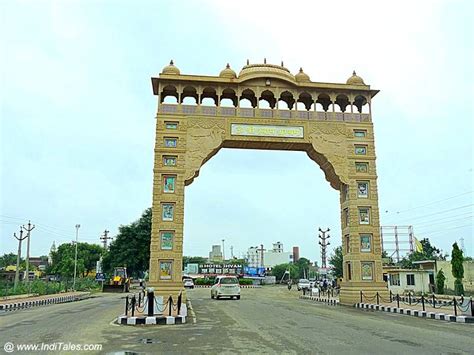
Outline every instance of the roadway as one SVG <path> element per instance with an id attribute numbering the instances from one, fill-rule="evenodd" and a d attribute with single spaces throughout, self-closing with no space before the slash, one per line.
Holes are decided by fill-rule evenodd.
<path id="1" fill-rule="evenodd" d="M 433 354 L 440 353 L 463 354 L 472 353 L 474 325 L 458 324 L 374 311 L 363 311 L 341 306 L 329 306 L 298 299 L 298 291 L 275 286 L 258 289 L 242 289 L 242 300 L 210 300 L 210 289 L 191 289 L 188 294 L 196 316 L 195 325 L 191 316 L 185 325 L 145 327 L 119 326 L 113 323 L 114 318 L 121 313 L 124 303 L 123 294 L 100 294 L 93 298 L 82 301 L 0 314 L 1 349 L 4 342 L 21 343 L 49 343 L 60 342 L 78 344 L 102 344 L 102 351 L 87 353 L 130 354 L 137 353 L 232 354 L 236 353 L 301 354 L 401 354 Z"/>

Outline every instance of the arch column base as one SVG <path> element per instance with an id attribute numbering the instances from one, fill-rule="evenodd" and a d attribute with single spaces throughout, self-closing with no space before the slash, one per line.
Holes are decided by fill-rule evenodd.
<path id="1" fill-rule="evenodd" d="M 389 291 L 386 282 L 342 282 L 340 292 L 339 298 L 340 304 L 352 306 L 357 303 L 361 302 L 361 296 L 360 292 L 362 291 L 365 298 L 363 298 L 363 302 L 368 301 L 367 298 L 375 298 L 371 303 L 376 303 L 376 297 L 377 291 L 381 300 L 389 300 Z"/>
<path id="2" fill-rule="evenodd" d="M 178 298 L 179 294 L 182 293 L 182 303 L 186 302 L 187 297 L 186 293 L 186 289 L 183 287 L 182 283 L 171 283 L 153 282 L 151 281 L 147 283 L 147 288 L 150 287 L 154 288 L 155 296 L 162 296 L 165 302 L 171 294 L 174 303 L 176 303 Z"/>

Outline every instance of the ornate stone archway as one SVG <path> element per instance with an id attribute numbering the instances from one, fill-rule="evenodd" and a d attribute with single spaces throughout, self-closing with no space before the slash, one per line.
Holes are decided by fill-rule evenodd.
<path id="1" fill-rule="evenodd" d="M 346 304 L 357 303 L 361 289 L 368 295 L 388 292 L 382 276 L 381 248 L 373 125 L 370 109 L 371 100 L 379 91 L 370 89 L 355 73 L 343 84 L 321 83 L 313 82 L 301 69 L 294 77 L 285 67 L 268 64 L 247 64 L 238 75 L 228 66 L 217 76 L 182 75 L 172 61 L 157 78 L 152 78 L 154 94 L 158 96 L 153 191 L 153 218 L 150 263 L 150 283 L 162 295 L 176 295 L 182 288 L 181 279 L 185 188 L 198 176 L 201 166 L 222 148 L 260 149 L 304 151 L 320 166 L 331 186 L 340 192 L 342 242 L 344 259 L 344 272 L 340 300 Z M 279 109 L 277 99 L 271 108 L 258 108 L 262 92 L 264 96 L 283 99 L 290 109 Z M 189 91 L 195 94 L 197 105 L 180 104 Z M 220 107 L 220 101 L 224 98 L 233 100 L 234 107 Z M 177 104 L 163 104 L 165 96 L 177 96 Z M 201 106 L 204 97 L 211 97 L 217 106 Z M 242 98 L 250 100 L 252 107 L 239 107 Z M 343 112 L 336 112 L 335 105 L 340 105 Z M 325 110 L 317 112 L 318 102 Z M 363 113 L 365 104 L 369 108 L 367 113 Z"/>

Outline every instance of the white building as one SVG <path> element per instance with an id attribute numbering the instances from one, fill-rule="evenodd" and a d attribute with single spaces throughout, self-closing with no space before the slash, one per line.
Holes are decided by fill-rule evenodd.
<path id="1" fill-rule="evenodd" d="M 209 254 L 209 261 L 212 262 L 216 262 L 223 261 L 223 256 L 220 245 L 213 245 L 212 248 L 211 252 Z"/>
<path id="2" fill-rule="evenodd" d="M 247 258 L 248 266 L 251 267 L 259 267 L 261 266 L 261 262 L 260 251 L 259 253 L 258 247 L 250 247 L 248 250 L 247 254 Z"/>
<path id="3" fill-rule="evenodd" d="M 283 245 L 281 242 L 275 242 L 273 246 L 272 250 L 263 252 L 263 266 L 267 270 L 271 270 L 275 265 L 293 262 L 293 254 L 290 252 L 284 252 Z M 262 267 L 262 263 L 261 250 L 259 247 L 250 247 L 248 250 L 247 255 L 248 267 Z"/>
<path id="4" fill-rule="evenodd" d="M 419 293 L 430 293 L 434 291 L 430 286 L 430 277 L 429 273 L 425 270 L 413 269 L 395 269 L 387 269 L 383 271 L 387 275 L 388 287 L 394 294 L 407 294 L 408 292 Z"/>

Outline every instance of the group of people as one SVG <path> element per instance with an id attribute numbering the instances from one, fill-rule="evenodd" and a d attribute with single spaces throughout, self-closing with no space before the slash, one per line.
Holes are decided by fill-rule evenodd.
<path id="1" fill-rule="evenodd" d="M 326 292 L 329 288 L 336 289 L 339 288 L 335 279 L 331 280 L 325 279 L 321 279 L 323 280 L 318 280 L 314 281 L 312 289 L 313 288 L 315 288 L 319 290 L 319 292 Z M 293 282 L 291 279 L 288 282 L 288 290 L 291 290 Z"/>

